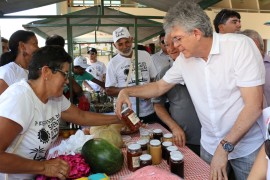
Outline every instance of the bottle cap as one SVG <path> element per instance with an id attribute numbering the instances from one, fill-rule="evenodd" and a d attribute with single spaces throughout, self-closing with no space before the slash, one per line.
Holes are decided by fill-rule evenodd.
<path id="1" fill-rule="evenodd" d="M 169 133 L 167 133 L 162 136 L 165 138 L 172 138 L 173 136 L 173 134 Z"/>
<path id="2" fill-rule="evenodd" d="M 176 153 L 178 154 L 172 154 L 170 157 L 172 160 L 177 161 L 183 160 L 184 156 L 182 154 Z"/>
<path id="3" fill-rule="evenodd" d="M 166 141 L 161 144 L 166 147 L 171 146 L 172 146 L 172 142 L 168 141 Z"/>
<path id="4" fill-rule="evenodd" d="M 151 158 L 153 157 L 149 154 L 144 154 L 140 156 L 140 160 L 145 161 L 153 159 Z"/>
<path id="5" fill-rule="evenodd" d="M 137 150 L 141 148 L 141 145 L 137 144 L 130 144 L 128 147 L 128 149 L 133 150 Z"/>
<path id="6" fill-rule="evenodd" d="M 160 129 L 154 129 L 153 132 L 156 133 L 162 133 L 162 130 Z"/>
<path id="7" fill-rule="evenodd" d="M 157 146 L 161 144 L 162 143 L 158 140 L 151 140 L 150 143 L 150 145 Z"/>
<path id="8" fill-rule="evenodd" d="M 121 112 L 121 114 L 122 114 L 130 108 L 128 107 L 124 108 Z"/>
<path id="9" fill-rule="evenodd" d="M 180 151 L 176 150 L 177 151 L 172 151 L 170 152 L 170 156 L 174 154 L 181 154 L 182 156 L 182 153 Z"/>
<path id="10" fill-rule="evenodd" d="M 167 149 L 169 152 L 178 150 L 177 146 L 171 146 L 167 147 Z"/>
<path id="11" fill-rule="evenodd" d="M 138 140 L 137 143 L 137 144 L 144 145 L 148 143 L 149 141 L 146 139 L 140 139 L 142 140 Z"/>
<path id="12" fill-rule="evenodd" d="M 139 133 L 141 134 L 139 135 L 144 136 L 148 136 L 150 133 L 147 131 L 143 131 Z"/>

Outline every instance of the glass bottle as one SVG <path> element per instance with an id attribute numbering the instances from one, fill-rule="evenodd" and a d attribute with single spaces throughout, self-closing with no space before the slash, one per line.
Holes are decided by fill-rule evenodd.
<path id="1" fill-rule="evenodd" d="M 176 146 L 169 146 L 168 148 L 167 146 L 166 152 L 167 162 L 169 166 L 170 158 L 170 152 L 175 151 L 179 150 L 178 149 L 178 147 Z"/>
<path id="2" fill-rule="evenodd" d="M 128 107 L 127 107 L 121 112 L 122 116 L 122 119 L 128 127 L 130 130 L 131 131 L 136 131 L 141 127 L 142 123 L 133 110 Z"/>
<path id="3" fill-rule="evenodd" d="M 150 165 L 152 165 L 152 156 L 149 154 L 144 154 L 140 156 L 140 168 Z"/>
<path id="4" fill-rule="evenodd" d="M 163 134 L 163 142 L 168 141 L 173 142 L 173 134 L 171 133 L 165 133 L 167 134 Z"/>
<path id="5" fill-rule="evenodd" d="M 153 132 L 153 139 L 158 139 L 156 140 L 162 141 L 163 134 L 161 129 L 154 129 Z"/>
<path id="6" fill-rule="evenodd" d="M 166 141 L 167 142 L 163 142 L 162 145 L 162 158 L 165 160 L 167 160 L 166 148 L 173 145 L 172 142 Z"/>
<path id="7" fill-rule="evenodd" d="M 175 153 L 171 155 L 170 160 L 170 171 L 175 174 L 184 179 L 184 155 L 183 157 L 182 153 Z"/>
<path id="8" fill-rule="evenodd" d="M 131 144 L 128 146 L 127 155 L 127 160 L 128 168 L 130 171 L 134 171 L 140 168 L 140 162 L 139 158 L 142 154 L 141 147 L 139 144 Z"/>
<path id="9" fill-rule="evenodd" d="M 155 139 L 156 140 L 151 140 L 150 143 L 150 154 L 152 157 L 152 164 L 155 165 L 160 164 L 162 159 L 162 154 L 161 143 L 160 141 Z"/>
<path id="10" fill-rule="evenodd" d="M 148 144 L 149 140 L 145 139 L 140 139 L 142 140 L 138 140 L 137 143 L 138 144 L 142 145 L 141 146 L 142 152 L 142 154 L 147 154 L 148 152 Z"/>
<path id="11" fill-rule="evenodd" d="M 140 139 L 147 139 L 149 142 L 150 138 L 150 133 L 147 131 L 144 131 L 140 132 Z"/>

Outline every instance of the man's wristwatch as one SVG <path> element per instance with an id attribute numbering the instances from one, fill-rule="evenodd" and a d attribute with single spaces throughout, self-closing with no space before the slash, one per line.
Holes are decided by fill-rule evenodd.
<path id="1" fill-rule="evenodd" d="M 234 145 L 231 143 L 223 139 L 223 140 L 220 141 L 220 143 L 225 151 L 229 153 L 233 151 L 234 149 Z"/>

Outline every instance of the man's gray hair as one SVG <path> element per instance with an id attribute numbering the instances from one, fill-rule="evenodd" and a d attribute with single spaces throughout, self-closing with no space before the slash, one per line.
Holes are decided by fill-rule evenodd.
<path id="1" fill-rule="evenodd" d="M 179 1 L 176 5 L 169 9 L 164 19 L 164 22 L 163 27 L 166 32 L 166 33 L 170 32 L 172 27 L 177 26 L 178 26 L 184 30 L 185 32 L 190 33 L 196 28 L 200 30 L 204 35 L 206 37 L 212 37 L 213 35 L 213 31 L 210 19 L 200 6 L 192 0 L 179 0 Z"/>
<path id="2" fill-rule="evenodd" d="M 262 38 L 258 32 L 254 30 L 248 29 L 246 29 L 246 30 L 238 32 L 239 34 L 243 34 L 249 37 L 254 40 L 257 40 L 259 43 L 259 47 L 261 52 L 265 51 L 264 50 L 264 43 Z"/>

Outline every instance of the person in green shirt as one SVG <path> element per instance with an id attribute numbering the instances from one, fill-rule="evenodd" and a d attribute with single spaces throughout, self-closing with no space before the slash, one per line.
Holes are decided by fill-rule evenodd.
<path id="1" fill-rule="evenodd" d="M 82 87 L 83 84 L 86 88 L 88 84 L 86 81 L 87 80 L 89 80 L 97 84 L 103 88 L 105 88 L 105 83 L 95 78 L 89 73 L 84 70 L 90 65 L 87 64 L 87 60 L 86 58 L 82 56 L 79 56 L 75 58 L 73 63 L 74 63 L 73 71 L 74 73 L 74 78 L 77 83 Z"/>

